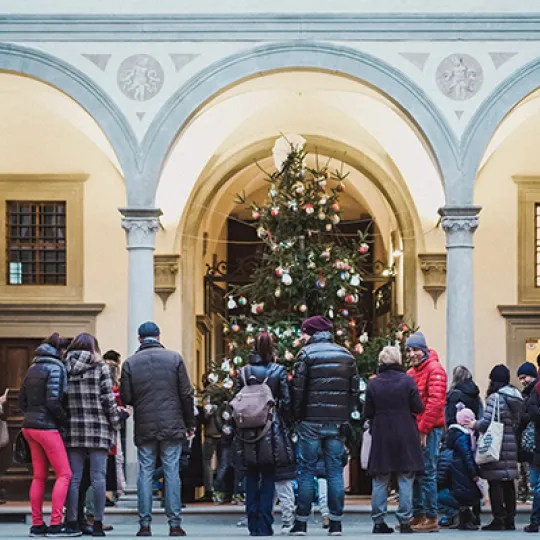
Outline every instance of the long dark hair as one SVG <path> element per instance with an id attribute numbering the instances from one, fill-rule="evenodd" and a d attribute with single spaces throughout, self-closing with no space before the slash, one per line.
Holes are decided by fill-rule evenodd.
<path id="1" fill-rule="evenodd" d="M 69 346 L 72 340 L 68 338 L 61 337 L 58 332 L 55 332 L 42 342 L 55 348 L 58 352 L 61 357 L 62 357 L 64 353 Z"/>
<path id="2" fill-rule="evenodd" d="M 268 331 L 264 330 L 257 335 L 255 341 L 255 345 L 254 349 L 256 353 L 260 356 L 264 364 L 268 364 L 274 361 L 274 345 L 272 337 Z"/>
<path id="3" fill-rule="evenodd" d="M 91 353 L 96 356 L 100 354 L 99 344 L 96 338 L 92 335 L 88 333 L 84 332 L 75 337 L 71 343 L 68 348 L 68 352 L 76 350 L 87 351 Z"/>
<path id="4" fill-rule="evenodd" d="M 497 392 L 502 388 L 508 385 L 507 383 L 503 382 L 498 382 L 490 381 L 487 392 L 487 397 Z"/>

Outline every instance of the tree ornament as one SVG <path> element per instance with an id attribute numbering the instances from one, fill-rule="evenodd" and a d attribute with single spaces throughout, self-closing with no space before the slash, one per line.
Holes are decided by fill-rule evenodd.
<path id="1" fill-rule="evenodd" d="M 337 336 L 341 337 L 343 336 L 345 332 L 344 333 L 343 327 L 342 329 L 341 327 L 337 329 L 336 334 Z"/>
<path id="2" fill-rule="evenodd" d="M 307 308 L 308 309 L 306 304 L 301 304 L 299 307 L 299 311 L 303 313 L 307 312 Z"/>
<path id="3" fill-rule="evenodd" d="M 253 210 L 252 214 L 252 218 L 255 220 L 259 220 L 261 218 L 261 214 L 260 211 L 257 210 Z"/>
<path id="4" fill-rule="evenodd" d="M 228 301 L 227 306 L 229 310 L 233 310 L 237 308 L 237 304 L 233 296 L 229 296 L 229 300 Z"/>
<path id="5" fill-rule="evenodd" d="M 294 355 L 287 349 L 285 352 L 285 358 L 287 361 L 291 361 L 294 360 Z"/>
<path id="6" fill-rule="evenodd" d="M 349 304 L 355 303 L 354 302 L 354 296 L 350 294 L 345 296 L 345 302 Z"/>
<path id="7" fill-rule="evenodd" d="M 321 253 L 321 257 L 322 259 L 327 261 L 330 259 L 331 255 L 330 251 L 328 248 Z"/>
<path id="8" fill-rule="evenodd" d="M 219 378 L 217 374 L 213 372 L 211 372 L 208 376 L 208 381 L 212 384 L 214 384 L 218 382 Z"/>
<path id="9" fill-rule="evenodd" d="M 221 365 L 221 370 L 224 372 L 229 372 L 231 368 L 229 359 L 224 359 Z"/>
<path id="10" fill-rule="evenodd" d="M 305 205 L 305 210 L 306 214 L 311 215 L 314 213 L 314 208 L 313 204 L 309 203 Z"/>
<path id="11" fill-rule="evenodd" d="M 281 277 L 285 272 L 285 269 L 284 271 L 283 267 L 280 266 L 276 268 L 275 272 L 277 277 Z"/>
<path id="12" fill-rule="evenodd" d="M 282 283 L 286 286 L 288 286 L 292 285 L 293 281 L 292 277 L 288 273 L 284 273 L 281 278 Z"/>
<path id="13" fill-rule="evenodd" d="M 262 313 L 264 309 L 264 303 L 253 303 L 251 307 L 251 309 L 252 313 L 256 315 Z"/>
<path id="14" fill-rule="evenodd" d="M 346 290 L 343 288 L 339 288 L 341 289 L 338 289 L 337 293 L 336 293 L 339 298 L 344 298 L 346 294 Z"/>
<path id="15" fill-rule="evenodd" d="M 223 387 L 228 390 L 232 389 L 234 385 L 234 381 L 229 377 L 227 377 L 223 382 Z"/>
<path id="16" fill-rule="evenodd" d="M 324 177 L 318 180 L 318 182 L 319 186 L 323 188 L 326 187 L 327 183 L 326 178 Z"/>
<path id="17" fill-rule="evenodd" d="M 345 191 L 345 186 L 343 182 L 342 182 L 336 187 L 337 191 L 341 192 Z"/>
<path id="18" fill-rule="evenodd" d="M 345 281 L 348 281 L 350 277 L 350 275 L 348 271 L 342 271 L 340 274 L 341 279 Z"/>
<path id="19" fill-rule="evenodd" d="M 230 329 L 228 325 L 224 325 L 223 328 L 223 334 L 226 335 L 230 332 Z"/>
<path id="20" fill-rule="evenodd" d="M 243 361 L 241 356 L 235 356 L 233 360 L 234 365 L 238 366 L 242 364 Z"/>
<path id="21" fill-rule="evenodd" d="M 361 344 L 365 344 L 368 343 L 369 339 L 369 336 L 367 332 L 365 332 L 360 336 L 359 340 Z"/>
<path id="22" fill-rule="evenodd" d="M 316 286 L 319 288 L 325 288 L 326 286 L 326 280 L 324 277 L 320 276 L 316 283 Z"/>
<path id="23" fill-rule="evenodd" d="M 360 355 L 361 354 L 364 352 L 364 349 L 361 343 L 359 343 L 355 345 L 354 349 L 355 353 Z"/>
<path id="24" fill-rule="evenodd" d="M 298 202 L 294 199 L 290 201 L 289 200 L 288 205 L 289 209 L 294 212 L 297 211 L 298 207 Z"/>
<path id="25" fill-rule="evenodd" d="M 275 185 L 276 184 L 272 184 L 272 186 L 270 190 L 269 189 L 269 194 L 271 198 L 275 198 L 276 197 L 278 192 L 277 191 Z"/>
<path id="26" fill-rule="evenodd" d="M 238 300 L 238 305 L 243 306 L 247 305 L 247 300 L 244 296 L 240 296 Z"/>
<path id="27" fill-rule="evenodd" d="M 319 220 L 324 221 L 326 219 L 326 215 L 323 211 L 319 212 L 318 217 Z"/>
<path id="28" fill-rule="evenodd" d="M 359 247 L 359 253 L 363 255 L 364 254 L 368 253 L 369 249 L 369 245 L 366 243 L 362 243 Z"/>
<path id="29" fill-rule="evenodd" d="M 332 222 L 334 225 L 338 225 L 340 223 L 341 219 L 339 215 L 336 214 L 332 216 Z"/>
<path id="30" fill-rule="evenodd" d="M 327 200 L 326 197 L 322 197 L 322 199 L 321 197 L 318 204 L 321 206 L 323 206 L 327 204 Z"/>
<path id="31" fill-rule="evenodd" d="M 332 229 L 332 225 L 331 223 L 327 223 L 325 227 L 326 231 L 330 232 Z"/>
<path id="32" fill-rule="evenodd" d="M 274 293 L 274 295 L 276 298 L 280 298 L 281 296 L 281 290 L 278 286 L 278 289 L 277 287 Z"/>
<path id="33" fill-rule="evenodd" d="M 351 286 L 356 287 L 360 286 L 361 280 L 361 278 L 359 274 L 355 274 L 351 276 L 350 283 Z"/>
<path id="34" fill-rule="evenodd" d="M 332 205 L 332 210 L 337 213 L 340 209 L 340 207 L 338 203 L 336 202 L 335 201 Z"/>
<path id="35" fill-rule="evenodd" d="M 305 187 L 303 183 L 301 182 L 296 182 L 293 187 L 294 191 L 298 194 L 303 194 L 305 190 Z"/>
<path id="36" fill-rule="evenodd" d="M 328 315 L 329 319 L 333 319 L 334 317 L 334 312 L 332 308 L 330 308 L 328 312 Z"/>
<path id="37" fill-rule="evenodd" d="M 341 308 L 341 313 L 343 317 L 348 317 L 349 313 L 348 309 L 344 308 L 342 310 Z"/>
<path id="38" fill-rule="evenodd" d="M 356 327 L 356 321 L 354 319 L 350 319 L 349 324 L 350 327 L 352 328 Z"/>
<path id="39" fill-rule="evenodd" d="M 240 331 L 240 326 L 236 323 L 234 323 L 231 328 L 234 333 L 236 333 Z"/>
<path id="40" fill-rule="evenodd" d="M 257 232 L 258 237 L 263 240 L 267 238 L 268 237 L 268 233 L 265 228 L 261 225 L 262 226 L 258 227 Z"/>
<path id="41" fill-rule="evenodd" d="M 271 210 L 271 213 L 272 217 L 277 217 L 279 215 L 280 211 L 281 210 L 277 207 L 273 207 Z"/>
<path id="42" fill-rule="evenodd" d="M 254 332 L 254 328 L 252 324 L 251 323 L 247 325 L 246 330 L 247 333 L 250 334 Z"/>

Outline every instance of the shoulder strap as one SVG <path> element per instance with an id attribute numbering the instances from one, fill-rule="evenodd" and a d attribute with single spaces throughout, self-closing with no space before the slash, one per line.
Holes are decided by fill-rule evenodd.
<path id="1" fill-rule="evenodd" d="M 246 366 L 241 369 L 241 376 L 244 386 L 248 386 L 247 380 L 246 369 L 247 371 L 247 366 Z"/>
<path id="2" fill-rule="evenodd" d="M 245 439 L 239 435 L 238 430 L 235 434 L 235 437 L 240 441 L 244 443 L 251 444 L 257 443 L 267 435 L 271 427 L 272 423 L 272 419 L 271 414 L 263 429 L 257 436 L 252 439 Z"/>

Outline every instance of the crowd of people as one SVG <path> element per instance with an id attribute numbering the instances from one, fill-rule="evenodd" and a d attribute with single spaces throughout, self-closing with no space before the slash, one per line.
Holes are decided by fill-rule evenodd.
<path id="1" fill-rule="evenodd" d="M 265 331 L 258 334 L 247 366 L 241 369 L 236 380 L 235 397 L 215 414 L 201 420 L 206 432 L 204 445 L 206 497 L 215 489 L 223 496 L 227 470 L 235 470 L 233 494 L 239 503 L 245 490 L 247 527 L 251 536 L 272 536 L 275 500 L 279 500 L 282 516 L 282 533 L 305 537 L 313 503 L 318 499 L 329 536 L 341 536 L 345 491 L 343 471 L 348 459 L 344 433 L 353 420 L 366 427 L 367 470 L 372 479 L 373 534 L 394 533 L 386 521 L 389 488 L 395 481 L 399 490 L 398 529 L 400 533 L 437 532 L 441 526 L 473 531 L 480 528 L 480 509 L 488 490 L 494 519 L 481 529 L 491 531 L 515 530 L 517 463 L 528 464 L 524 472 L 534 497 L 528 533 L 540 531 L 540 388 L 537 367 L 526 361 L 516 373 L 523 386 L 522 393 L 510 384 L 510 372 L 504 364 L 492 368 L 485 406 L 470 371 L 462 365 L 454 369 L 449 391 L 445 369 L 421 332 L 414 333 L 406 341 L 406 356 L 411 368 L 405 371 L 400 349 L 386 346 L 380 354 L 378 368 L 369 381 L 363 406 L 359 403 L 359 380 L 354 355 L 333 341 L 331 321 L 319 315 L 306 319 L 301 328 L 302 347 L 292 377 L 276 359 L 273 336 Z M 180 469 L 183 457 L 195 433 L 198 411 L 183 357 L 161 345 L 159 327 L 151 321 L 139 326 L 139 350 L 123 363 L 118 381 L 119 355 L 111 350 L 102 357 L 96 337 L 84 332 L 71 341 L 53 333 L 38 349 L 21 388 L 20 403 L 24 416 L 22 433 L 30 448 L 34 476 L 30 492 L 33 519 L 29 536 L 69 537 L 87 534 L 106 536 L 103 521 L 111 455 L 122 454 L 121 424 L 134 412 L 134 440 L 138 453 L 139 470 L 137 488 L 140 537 L 151 536 L 153 487 L 158 465 L 164 478 L 165 507 L 171 536 L 183 536 Z M 43 520 L 43 502 L 49 463 L 56 473 L 50 527 Z M 93 527 L 85 521 L 84 506 L 89 486 L 92 490 Z M 124 482 L 121 458 L 113 466 L 118 487 Z M 215 481 L 210 460 L 219 446 L 220 464 Z"/>

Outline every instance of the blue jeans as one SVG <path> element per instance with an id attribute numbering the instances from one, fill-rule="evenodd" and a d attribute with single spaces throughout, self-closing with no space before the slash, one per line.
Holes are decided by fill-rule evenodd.
<path id="1" fill-rule="evenodd" d="M 163 469 L 165 481 L 165 506 L 170 528 L 180 526 L 181 522 L 181 484 L 179 467 L 182 443 L 164 442 L 155 441 L 138 447 L 139 472 L 137 485 L 138 495 L 138 507 L 140 526 L 150 526 L 152 519 L 152 502 L 153 480 L 157 457 L 159 453 Z"/>
<path id="2" fill-rule="evenodd" d="M 311 506 L 315 496 L 314 489 L 314 477 L 316 476 L 317 462 L 321 454 L 324 458 L 327 474 L 329 519 L 335 521 L 342 521 L 344 502 L 343 464 L 342 459 L 345 450 L 343 441 L 340 436 L 340 424 L 319 424 L 307 422 L 302 422 L 299 427 L 298 438 L 298 504 L 296 520 L 306 522 L 311 512 Z"/>
<path id="3" fill-rule="evenodd" d="M 375 524 L 383 524 L 387 512 L 388 484 L 391 476 L 389 475 L 380 475 L 373 478 L 372 503 L 372 518 Z M 402 473 L 397 475 L 399 490 L 399 507 L 396 513 L 396 516 L 400 524 L 408 524 L 412 516 L 412 494 L 414 479 L 414 475 Z"/>
<path id="4" fill-rule="evenodd" d="M 424 449 L 424 462 L 425 470 L 423 476 L 418 476 L 414 482 L 413 495 L 413 516 L 423 515 L 432 519 L 438 517 L 437 492 L 437 483 L 436 479 L 437 471 L 437 463 L 440 444 L 443 433 L 443 428 L 434 428 L 427 437 L 426 447 Z"/>
<path id="5" fill-rule="evenodd" d="M 248 470 L 246 477 L 246 508 L 248 520 L 248 528 L 251 536 L 273 536 L 273 531 L 272 527 L 273 519 L 274 479 L 273 470 L 256 469 L 258 470 Z"/>
<path id="6" fill-rule="evenodd" d="M 438 508 L 439 512 L 449 518 L 451 518 L 457 514 L 460 506 L 458 502 L 451 493 L 449 489 L 447 488 L 439 491 L 437 496 L 438 504 Z"/>
<path id="7" fill-rule="evenodd" d="M 532 491 L 534 496 L 533 501 L 531 519 L 531 523 L 540 526 L 540 468 L 532 465 L 530 467 L 530 483 Z"/>

